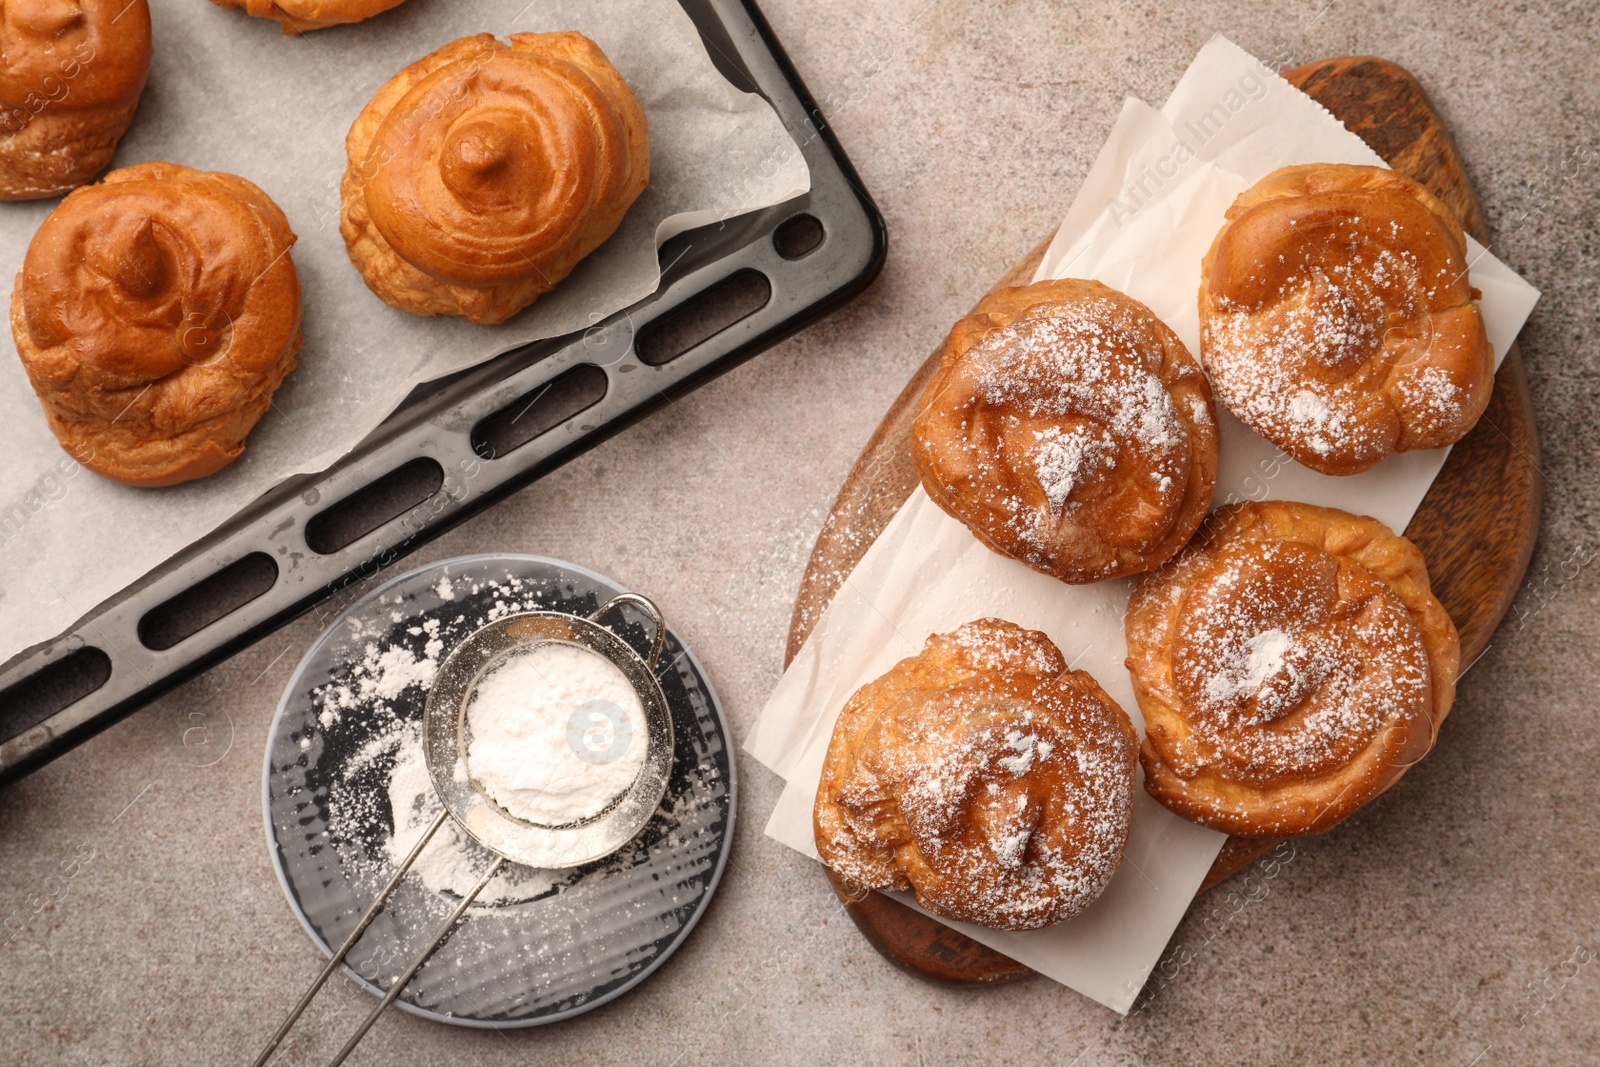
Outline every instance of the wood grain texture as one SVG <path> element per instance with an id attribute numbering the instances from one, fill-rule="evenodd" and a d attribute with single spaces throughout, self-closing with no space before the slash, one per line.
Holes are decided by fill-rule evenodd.
<path id="1" fill-rule="evenodd" d="M 1434 590 L 1459 629 L 1463 670 L 1481 655 L 1520 586 L 1535 543 L 1543 492 L 1539 445 L 1523 363 L 1514 345 L 1499 368 L 1491 403 L 1475 429 L 1457 444 L 1405 532 L 1425 554 Z M 1482 210 L 1452 138 L 1420 84 L 1398 65 L 1373 57 L 1339 57 L 1285 71 L 1284 77 L 1310 94 L 1398 170 L 1420 181 L 1454 211 L 1469 234 L 1488 244 Z M 815 544 L 796 600 L 785 661 L 791 660 L 842 583 L 918 483 L 909 446 L 921 391 L 936 368 L 937 351 L 916 373 L 885 416 L 847 478 Z M 963 985 L 989 985 L 1032 975 L 1032 970 L 879 893 L 853 895 L 829 873 L 836 892 L 867 939 L 898 965 L 932 979 Z M 1255 861 L 1280 839 L 1230 837 L 1201 887 L 1203 893 Z M 995 288 L 1028 283 L 1050 243 L 1047 237 L 1001 278 Z"/>

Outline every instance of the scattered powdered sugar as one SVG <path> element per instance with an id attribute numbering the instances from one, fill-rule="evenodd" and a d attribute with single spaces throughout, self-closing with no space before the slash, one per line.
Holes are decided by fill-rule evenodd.
<path id="1" fill-rule="evenodd" d="M 563 642 L 547 642 L 511 656 L 481 679 L 467 708 L 466 768 L 490 798 L 519 819 L 546 826 L 559 826 L 596 816 L 613 803 L 637 779 L 647 748 L 642 705 L 634 687 L 614 664 L 588 649 Z"/>
<path id="2" fill-rule="evenodd" d="M 1336 410 L 1322 397 L 1310 389 L 1300 389 L 1290 398 L 1287 409 L 1287 418 L 1296 426 L 1310 448 L 1325 457 L 1333 452 L 1338 442 L 1346 436 L 1346 414 Z"/>
<path id="3" fill-rule="evenodd" d="M 1396 389 L 1406 403 L 1420 413 L 1425 420 L 1432 423 L 1449 424 L 1457 420 L 1465 401 L 1462 391 L 1447 372 L 1439 367 L 1431 366 L 1397 376 Z"/>
<path id="4" fill-rule="evenodd" d="M 379 653 L 373 675 L 372 693 L 382 699 L 391 699 L 406 687 L 413 685 L 426 687 L 432 683 L 437 667 L 437 662 L 433 655 L 416 656 L 407 649 L 400 647 L 392 647 Z"/>
<path id="5" fill-rule="evenodd" d="M 989 838 L 989 843 L 996 860 L 1004 869 L 1014 870 L 1022 866 L 1025 856 L 1025 850 L 1033 835 L 1033 827 L 1027 824 L 1028 796 L 1024 793 L 1017 793 L 1009 799 L 1009 811 L 1002 805 L 1002 817 Z M 1026 773 L 1026 769 L 1012 772 L 1019 775 Z M 1001 759 L 1001 764 L 1005 765 L 1006 761 Z"/>
<path id="6" fill-rule="evenodd" d="M 1129 761 L 1112 757 L 1104 743 L 1073 733 L 1105 725 L 1058 714 L 1013 711 L 994 725 L 970 727 L 971 716 L 993 715 L 993 706 L 961 700 L 949 709 L 954 730 L 936 726 L 912 733 L 905 757 L 896 761 L 891 780 L 900 782 L 899 811 L 927 865 L 938 874 L 940 885 L 924 881 L 916 887 L 924 899 L 959 908 L 970 921 L 1021 929 L 1046 924 L 1081 910 L 1100 893 L 1120 864 L 1130 812 Z M 1069 767 L 1070 785 L 1042 801 L 1030 798 L 1027 782 L 1032 775 L 1060 776 Z M 982 872 L 990 863 L 988 856 L 1005 872 L 1000 878 Z M 971 824 L 985 828 L 976 840 L 962 830 Z"/>
<path id="7" fill-rule="evenodd" d="M 1064 432 L 1058 427 L 1050 427 L 1034 435 L 1041 443 L 1034 457 L 1035 472 L 1048 501 L 1051 514 L 1059 518 L 1072 491 L 1079 481 L 1094 473 L 1113 469 L 1116 464 L 1116 444 L 1102 427 L 1082 426 Z"/>
<path id="8" fill-rule="evenodd" d="M 1030 632 L 1011 624 L 998 626 L 991 620 L 979 620 L 961 626 L 949 634 L 937 635 L 937 639 L 959 648 L 973 670 L 992 671 L 1006 669 L 1040 675 L 1057 675 L 1067 667 L 1058 650 L 1051 643 L 1034 639 Z"/>
<path id="9" fill-rule="evenodd" d="M 342 940 L 350 922 L 371 903 L 442 808 L 426 773 L 421 727 L 426 691 L 423 685 L 374 684 L 376 676 L 431 669 L 488 618 L 540 609 L 591 613 L 610 591 L 545 561 L 484 559 L 449 563 L 452 600 L 441 597 L 436 572 L 415 575 L 360 601 L 328 634 L 284 713 L 269 756 L 268 783 L 273 836 L 278 840 L 284 873 L 323 939 Z M 507 861 L 408 990 L 447 1014 L 475 989 L 504 992 L 502 1007 L 516 1015 L 536 1006 L 566 1007 L 648 969 L 699 914 L 721 868 L 732 830 L 731 754 L 717 706 L 689 657 L 681 657 L 659 675 L 675 716 L 677 747 L 666 794 L 644 830 L 613 854 L 580 867 L 542 871 Z M 350 965 L 368 981 L 388 986 L 497 858 L 446 819 L 351 955 Z M 347 701 L 329 726 L 318 714 L 340 692 Z M 610 619 L 635 645 L 649 628 Z M 399 646 L 411 655 L 384 654 Z"/>
<path id="10" fill-rule="evenodd" d="M 1383 322 L 1381 305 L 1360 309 L 1351 294 L 1318 271 L 1303 279 L 1286 279 L 1277 301 L 1266 308 L 1242 308 L 1219 301 L 1205 318 L 1202 345 L 1208 374 L 1220 399 L 1243 421 L 1271 438 L 1306 442 L 1307 447 L 1324 456 L 1360 448 L 1374 432 L 1363 417 L 1371 390 L 1366 377 L 1358 373 L 1367 360 L 1383 357 L 1382 334 L 1371 322 Z"/>
<path id="11" fill-rule="evenodd" d="M 1293 644 L 1291 636 L 1282 629 L 1272 628 L 1255 634 L 1236 646 L 1242 654 L 1234 657 L 1233 661 L 1222 664 L 1206 681 L 1207 697 L 1218 703 L 1244 700 L 1256 695 L 1268 679 L 1285 669 L 1287 655 Z"/>
<path id="12" fill-rule="evenodd" d="M 408 626 L 399 625 L 406 617 L 396 609 L 386 615 L 396 625 L 384 635 L 368 621 L 354 619 L 347 623 L 352 642 L 337 676 L 313 691 L 318 710 L 315 723 L 324 733 L 356 729 L 365 739 L 341 764 L 329 790 L 329 831 L 333 838 L 356 846 L 346 860 L 380 879 L 403 860 L 442 807 L 427 773 L 421 734 L 421 707 L 447 650 L 483 621 L 460 612 L 449 622 L 431 614 Z M 419 857 L 407 877 L 434 893 L 465 895 L 496 858 L 447 819 Z M 497 618 L 543 607 L 521 577 L 484 586 L 443 575 L 430 589 L 441 601 L 461 603 L 457 595 L 484 593 L 493 596 L 485 614 Z M 476 908 L 532 898 L 550 888 L 556 875 L 508 863 L 473 904 Z M 301 739 L 301 750 L 310 748 L 310 735 Z"/>
<path id="13" fill-rule="evenodd" d="M 1015 754 L 997 759 L 997 764 L 1013 775 L 1019 777 L 1027 774 L 1032 767 L 1038 739 L 1034 733 L 1012 730 L 1007 734 L 1006 741 Z"/>
<path id="14" fill-rule="evenodd" d="M 980 388 L 983 400 L 991 405 L 1015 405 L 1034 418 L 1083 417 L 1099 422 L 1120 442 L 1163 453 L 1178 449 L 1187 439 L 1174 402 L 1160 378 L 1143 364 L 1148 340 L 1121 321 L 1126 312 L 1109 300 L 1097 300 L 1071 306 L 1052 306 L 1050 317 L 1026 318 L 990 331 L 968 354 L 967 359 L 982 369 Z"/>
<path id="15" fill-rule="evenodd" d="M 420 655 L 400 643 L 381 647 L 375 641 L 364 645 L 362 658 L 354 664 L 349 681 L 323 688 L 319 721 L 325 729 L 337 722 L 345 711 L 365 706 L 375 700 L 384 701 L 392 700 L 412 685 L 425 689 L 433 683 L 443 648 L 438 619 L 430 619 L 423 627 L 415 628 L 412 636 L 428 635 Z"/>
<path id="16" fill-rule="evenodd" d="M 405 858 L 443 808 L 427 770 L 420 722 L 391 720 L 375 733 L 340 766 L 340 781 L 334 785 L 329 802 L 329 832 L 335 839 L 356 845 L 356 852 L 343 853 L 348 862 L 380 884 Z M 406 878 L 432 893 L 466 896 L 492 864 L 495 855 L 472 840 L 448 818 L 417 858 Z M 481 908 L 531 898 L 549 889 L 559 875 L 507 863 L 475 900 L 473 907 Z"/>

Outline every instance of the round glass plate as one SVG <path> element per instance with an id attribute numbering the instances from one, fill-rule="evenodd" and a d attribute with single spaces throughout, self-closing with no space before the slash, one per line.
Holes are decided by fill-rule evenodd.
<path id="1" fill-rule="evenodd" d="M 304 657 L 280 700 L 265 755 L 264 796 L 267 839 L 279 880 L 301 923 L 325 955 L 342 942 L 404 856 L 405 833 L 439 810 L 430 790 L 412 811 L 401 783 L 419 733 L 431 670 L 466 636 L 487 622 L 520 612 L 545 609 L 586 616 L 623 588 L 573 564 L 534 556 L 484 555 L 446 560 L 397 577 L 348 608 Z M 395 1002 L 415 1014 L 458 1025 L 505 1028 L 533 1026 L 569 1017 L 609 1001 L 642 981 L 679 946 L 701 916 L 720 879 L 734 827 L 735 781 L 730 742 L 719 704 L 700 665 L 669 628 L 657 675 L 671 712 L 675 737 L 673 768 L 662 805 L 640 834 L 612 856 L 576 868 L 540 872 L 508 863 Z M 345 972 L 379 997 L 460 900 L 455 886 L 469 886 L 495 857 L 447 823 L 379 916 L 347 958 Z M 646 657 L 654 634 L 641 612 L 626 607 L 603 622 Z"/>

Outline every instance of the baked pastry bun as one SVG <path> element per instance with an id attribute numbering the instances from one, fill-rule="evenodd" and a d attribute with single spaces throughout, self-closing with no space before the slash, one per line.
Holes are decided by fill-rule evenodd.
<path id="1" fill-rule="evenodd" d="M 1386 789 L 1431 749 L 1454 697 L 1459 655 L 1457 630 L 1430 589 L 1423 557 L 1414 545 L 1372 518 L 1300 503 L 1249 502 L 1219 509 L 1192 545 L 1166 569 L 1141 579 L 1126 615 L 1128 665 L 1147 728 L 1141 754 L 1147 792 L 1182 817 L 1238 836 L 1286 836 L 1326 831 Z"/>
<path id="2" fill-rule="evenodd" d="M 286 34 L 297 35 L 307 31 L 362 21 L 399 5 L 404 0 L 211 0 L 217 5 L 229 9 L 243 7 L 250 16 L 269 18 L 278 22 Z"/>
<path id="3" fill-rule="evenodd" d="M 150 16 L 146 0 L 8 0 L 0 5 L 0 171 L 0 200 L 22 200 L 56 197 L 88 181 L 110 164 L 117 146 L 132 121 L 147 78 L 152 56 Z"/>
<path id="4" fill-rule="evenodd" d="M 1493 354 L 1467 273 L 1465 233 L 1446 207 L 1414 180 L 1384 168 L 1316 163 L 1277 170 L 1237 197 L 1203 262 L 1199 299 L 1202 360 L 1220 401 L 1247 425 L 1311 469 L 1341 476 L 1367 470 L 1390 453 L 1447 446 L 1465 436 L 1486 408 L 1493 385 Z"/>
<path id="5" fill-rule="evenodd" d="M 814 807 L 815 839 L 823 861 L 857 889 L 912 890 L 923 907 L 939 916 L 1001 929 L 1022 930 L 1047 926 L 1075 915 L 1098 897 L 1119 867 L 1126 844 L 1135 778 L 1137 739 L 1128 717 L 1087 673 L 1071 671 L 1046 635 L 997 619 L 982 619 L 928 639 L 925 649 L 854 693 L 835 724 Z"/>
<path id="6" fill-rule="evenodd" d="M 1168 559 L 1186 543 L 1209 509 L 1219 460 L 1210 390 L 1200 367 L 1176 335 L 1141 303 L 1096 281 L 1069 279 L 1000 290 L 987 296 L 951 331 L 913 427 L 913 453 L 921 483 L 933 501 L 993 549 L 1070 583 L 1084 583 L 1145 571 Z"/>
<path id="7" fill-rule="evenodd" d="M 612 234 L 649 181 L 648 127 L 645 112 L 621 76 L 592 41 L 578 33 L 513 34 L 507 44 L 486 33 L 457 40 L 406 68 L 384 85 L 359 115 L 347 138 L 348 167 L 342 183 L 341 229 L 352 261 L 376 294 L 396 308 L 421 315 L 451 314 L 482 323 L 501 323 L 552 288 Z"/>
<path id="8" fill-rule="evenodd" d="M 259 187 L 237 176 L 157 162 L 123 168 L 68 196 L 42 224 L 27 250 L 12 298 L 11 323 L 16 346 L 52 430 L 65 448 L 89 469 L 132 486 L 164 486 L 210 475 L 238 457 L 251 428 L 266 410 L 301 347 L 301 290 L 289 249 L 296 239 L 279 207 Z"/>

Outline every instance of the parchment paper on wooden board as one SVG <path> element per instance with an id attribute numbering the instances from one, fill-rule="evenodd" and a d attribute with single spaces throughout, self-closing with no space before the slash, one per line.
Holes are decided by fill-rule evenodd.
<path id="1" fill-rule="evenodd" d="M 857 688 L 921 648 L 927 636 L 988 614 L 1048 633 L 1076 669 L 1088 670 L 1144 730 L 1126 669 L 1123 621 L 1131 579 L 1072 587 L 989 550 L 917 489 L 856 567 L 775 689 L 744 747 L 788 782 L 766 829 L 770 837 L 815 858 L 811 807 L 838 711 Z M 1220 36 L 1204 47 L 1161 111 L 1129 98 L 1036 276 L 1095 278 L 1145 301 L 1197 354 L 1199 265 L 1235 195 L 1272 170 L 1299 162 L 1383 163 L 1376 155 L 1317 104 Z M 1120 1012 L 1127 1012 L 1187 908 L 1226 836 L 1184 821 L 1151 800 L 1139 786 L 1125 861 L 1103 896 L 1076 918 L 1044 931 L 1014 933 L 949 923 L 968 935 Z M 1326 477 L 1299 466 L 1219 409 L 1222 459 L 1215 502 L 1273 497 L 1348 508 L 1403 530 L 1444 461 L 1448 449 L 1391 456 L 1369 472 L 1347 478 Z M 1539 294 L 1475 244 L 1470 269 L 1498 362 L 1509 348 Z"/>
<path id="2" fill-rule="evenodd" d="M 684 229 L 791 199 L 809 189 L 809 169 L 776 114 L 763 99 L 737 90 L 715 70 L 692 23 L 675 0 L 418 0 L 359 24 L 288 38 L 275 23 L 193 0 L 151 0 L 156 55 L 148 87 L 115 165 L 162 159 L 241 174 L 265 189 L 285 211 L 299 239 L 292 251 L 305 293 L 305 342 L 298 363 L 237 462 L 211 479 L 163 490 L 125 488 L 77 467 L 53 439 L 6 330 L 0 357 L 0 632 L 0 663 L 68 628 L 81 615 L 221 524 L 267 489 L 293 475 L 325 469 L 381 422 L 417 384 L 466 368 L 529 341 L 581 330 L 654 291 L 659 281 L 658 244 Z M 581 30 L 599 43 L 639 96 L 650 120 L 652 180 L 617 232 L 552 293 L 500 328 L 449 318 L 423 319 L 391 309 L 370 293 L 346 255 L 338 224 L 345 135 L 377 87 L 409 63 L 461 35 L 567 29 Z M 57 201 L 0 204 L 0 279 L 14 280 L 33 233 Z"/>

